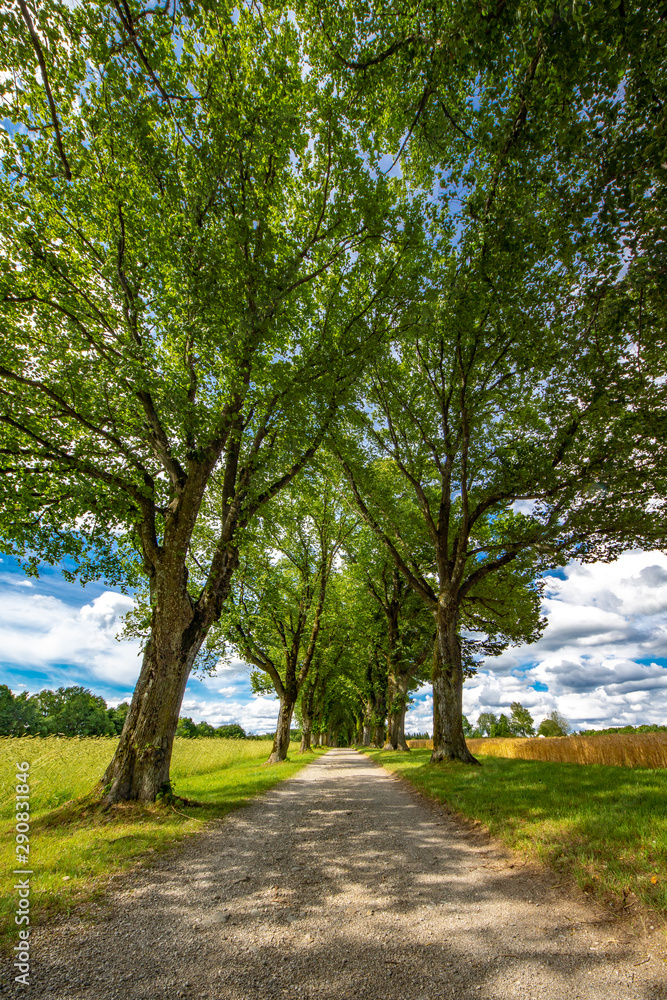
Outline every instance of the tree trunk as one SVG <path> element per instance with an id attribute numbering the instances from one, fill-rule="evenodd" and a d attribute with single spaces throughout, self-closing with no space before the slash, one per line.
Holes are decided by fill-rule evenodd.
<path id="1" fill-rule="evenodd" d="M 289 747 L 292 716 L 296 699 L 291 699 L 286 696 L 282 696 L 280 700 L 280 708 L 273 748 L 267 763 L 272 763 L 283 762 L 286 758 Z"/>
<path id="2" fill-rule="evenodd" d="M 141 671 L 116 751 L 102 779 L 107 805 L 123 800 L 154 801 L 159 791 L 170 791 L 169 772 L 174 737 L 186 684 L 196 656 L 205 637 L 205 632 L 192 630 L 193 606 L 184 588 L 162 586 L 154 612 L 151 635 L 144 652 Z"/>
<path id="3" fill-rule="evenodd" d="M 433 751 L 430 759 L 433 763 L 444 760 L 459 760 L 466 763 L 480 764 L 467 748 L 462 725 L 462 704 L 463 670 L 460 644 L 457 629 L 457 618 L 442 600 L 437 613 L 437 631 L 434 651 L 433 674 Z"/>
<path id="4" fill-rule="evenodd" d="M 380 749 L 384 746 L 385 727 L 383 722 L 374 723 L 373 732 L 373 741 L 371 746 Z"/>
<path id="5" fill-rule="evenodd" d="M 397 688 L 394 665 L 390 662 L 387 678 L 386 704 L 388 709 L 387 716 L 387 723 L 386 738 L 382 747 L 385 750 L 395 750 L 397 746 L 398 716 L 397 709 L 398 705 L 397 700 Z M 395 635 L 396 631 L 390 627 L 390 643 L 392 635 Z"/>
<path id="6" fill-rule="evenodd" d="M 393 705 L 388 715 L 386 740 L 383 746 L 383 750 L 396 750 L 398 747 L 398 732 L 400 717 L 400 713 Z"/>
<path id="7" fill-rule="evenodd" d="M 311 725 L 309 720 L 307 725 L 305 717 L 303 720 L 302 735 L 299 752 L 304 753 L 311 752 Z"/>
<path id="8" fill-rule="evenodd" d="M 406 690 L 403 706 L 399 718 L 397 740 L 397 750 L 410 752 L 410 748 L 407 744 L 405 736 L 405 718 L 407 707 L 407 692 Z"/>

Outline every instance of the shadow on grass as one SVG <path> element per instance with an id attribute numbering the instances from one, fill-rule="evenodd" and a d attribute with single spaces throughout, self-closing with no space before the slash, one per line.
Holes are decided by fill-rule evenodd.
<path id="1" fill-rule="evenodd" d="M 410 781 L 417 789 L 448 806 L 466 818 L 480 821 L 507 845 L 549 865 L 563 875 L 573 877 L 583 890 L 627 908 L 636 899 L 660 911 L 667 907 L 667 771 L 559 763 L 481 756 L 481 767 L 472 768 L 457 762 L 429 764 L 429 750 L 413 750 L 410 755 L 371 751 L 368 756 Z"/>

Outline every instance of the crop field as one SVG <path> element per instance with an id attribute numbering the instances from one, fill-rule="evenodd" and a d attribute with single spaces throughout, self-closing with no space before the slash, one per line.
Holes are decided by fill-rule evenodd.
<path id="1" fill-rule="evenodd" d="M 626 767 L 667 768 L 667 733 L 641 733 L 637 734 L 608 734 L 545 738 L 466 738 L 467 746 L 474 755 L 581 764 L 597 764 Z M 432 740 L 408 740 L 409 747 L 416 749 L 432 749 Z"/>
<path id="2" fill-rule="evenodd" d="M 12 870 L 16 868 L 14 816 L 15 810 L 16 763 L 30 763 L 30 868 L 35 872 L 31 879 L 31 920 L 39 923 L 51 913 L 68 912 L 75 904 L 100 899 L 112 875 L 137 865 L 146 865 L 154 855 L 171 847 L 185 836 L 202 828 L 202 823 L 217 819 L 295 773 L 319 752 L 297 756 L 298 744 L 290 745 L 290 760 L 282 764 L 264 766 L 272 745 L 271 740 L 179 739 L 175 741 L 171 773 L 175 793 L 197 805 L 157 805 L 122 804 L 102 813 L 91 793 L 112 756 L 118 738 L 110 737 L 67 738 L 63 737 L 0 737 L 0 856 L 2 867 L 0 910 L 0 945 L 5 948 L 15 939 L 14 913 L 16 902 Z"/>
<path id="3" fill-rule="evenodd" d="M 456 762 L 429 765 L 429 748 L 413 750 L 410 754 L 375 751 L 366 751 L 377 762 L 410 781 L 418 790 L 443 803 L 465 818 L 485 825 L 491 834 L 526 857 L 546 864 L 558 872 L 557 882 L 572 880 L 607 904 L 631 912 L 639 901 L 655 910 L 667 912 L 667 771 L 482 756 L 480 768 Z"/>

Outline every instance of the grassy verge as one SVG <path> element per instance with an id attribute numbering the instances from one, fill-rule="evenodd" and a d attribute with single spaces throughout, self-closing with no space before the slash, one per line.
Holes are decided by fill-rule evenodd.
<path id="1" fill-rule="evenodd" d="M 0 738 L 0 861 L 0 949 L 5 951 L 18 937 L 14 917 L 18 895 L 13 886 L 19 876 L 11 874 L 15 867 L 14 795 L 15 763 L 25 760 L 31 764 L 31 821 L 30 825 L 31 925 L 40 924 L 56 913 L 69 913 L 75 905 L 101 899 L 111 876 L 150 860 L 191 834 L 201 830 L 208 821 L 218 819 L 297 772 L 320 752 L 299 756 L 297 743 L 292 745 L 287 763 L 265 766 L 271 742 L 208 739 L 176 740 L 171 773 L 176 793 L 197 806 L 123 804 L 103 813 L 89 791 L 110 759 L 116 742 L 112 739 L 38 740 Z"/>
<path id="2" fill-rule="evenodd" d="M 443 802 L 465 818 L 482 822 L 492 835 L 525 856 L 549 865 L 566 879 L 573 878 L 583 890 L 629 909 L 638 900 L 656 910 L 667 911 L 667 770 L 624 769 L 612 766 L 569 764 L 482 756 L 480 768 L 452 762 L 430 766 L 428 748 L 405 754 L 370 751 L 369 756 L 410 781 L 420 791 Z"/>

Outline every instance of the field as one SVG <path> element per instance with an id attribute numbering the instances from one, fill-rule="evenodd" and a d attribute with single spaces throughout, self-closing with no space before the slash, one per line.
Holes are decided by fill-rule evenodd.
<path id="1" fill-rule="evenodd" d="M 631 767 L 667 768 L 667 733 L 643 733 L 639 734 L 603 734 L 591 736 L 577 736 L 545 738 L 468 738 L 465 742 L 474 755 L 489 755 L 508 758 L 582 764 L 596 764 Z M 432 749 L 432 740 L 412 740 L 407 743 L 412 749 Z"/>
<path id="2" fill-rule="evenodd" d="M 283 764 L 263 766 L 271 748 L 271 741 L 207 739 L 176 739 L 172 764 L 172 781 L 177 795 L 196 802 L 196 806 L 158 804 L 148 807 L 135 804 L 121 805 L 103 814 L 89 795 L 113 754 L 117 738 L 0 738 L 0 808 L 2 880 L 2 898 L 0 902 L 0 947 L 12 942 L 17 931 L 13 920 L 17 894 L 12 887 L 17 877 L 9 873 L 16 867 L 14 831 L 16 763 L 30 762 L 30 865 L 32 870 L 31 919 L 39 923 L 51 914 L 69 912 L 75 904 L 101 897 L 110 876 L 138 864 L 149 863 L 152 856 L 202 828 L 204 822 L 217 819 L 296 772 L 315 755 L 297 756 L 298 743 L 290 747 L 291 760 Z"/>
<path id="3" fill-rule="evenodd" d="M 453 762 L 430 766 L 428 749 L 415 749 L 409 754 L 374 751 L 366 752 L 390 771 L 399 773 L 424 793 L 446 804 L 465 818 L 485 824 L 491 834 L 528 858 L 547 864 L 558 873 L 557 883 L 575 880 L 581 888 L 614 907 L 631 912 L 637 901 L 664 913 L 667 908 L 667 770 L 633 770 L 611 766 L 570 764 L 483 756 L 480 768 Z"/>

